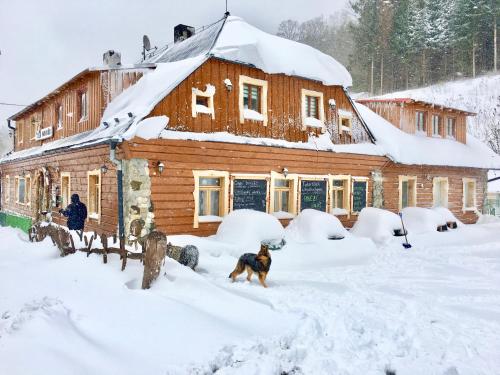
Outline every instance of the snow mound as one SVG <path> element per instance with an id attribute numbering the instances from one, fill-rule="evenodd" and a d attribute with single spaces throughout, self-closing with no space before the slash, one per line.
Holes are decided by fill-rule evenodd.
<path id="1" fill-rule="evenodd" d="M 492 215 L 484 214 L 485 215 L 480 215 L 478 221 L 477 220 L 476 224 L 485 224 L 496 223 L 500 223 L 500 218 Z"/>
<path id="2" fill-rule="evenodd" d="M 376 244 L 383 244 L 389 241 L 394 235 L 394 230 L 398 229 L 402 230 L 402 227 L 400 217 L 395 213 L 382 209 L 370 207 L 365 207 L 359 214 L 358 220 L 356 222 L 350 232 L 356 236 L 361 237 L 367 237 L 372 239 Z"/>
<path id="3" fill-rule="evenodd" d="M 293 219 L 285 230 L 286 238 L 299 243 L 312 243 L 327 240 L 332 236 L 339 237 L 344 237 L 348 236 L 348 233 L 341 223 L 339 219 L 334 216 L 327 213 L 312 209 L 304 209 L 297 217 Z"/>
<path id="4" fill-rule="evenodd" d="M 456 217 L 449 209 L 442 207 L 435 207 L 431 209 L 439 215 L 447 222 L 456 222 L 458 227 L 459 226 L 463 226 L 464 224 L 459 220 Z"/>
<path id="5" fill-rule="evenodd" d="M 405 227 L 409 234 L 420 234 L 432 232 L 436 232 L 438 226 L 442 225 L 446 225 L 446 219 L 441 215 L 431 209 L 416 207 L 407 207 L 402 210 L 404 223 Z"/>
<path id="6" fill-rule="evenodd" d="M 162 131 L 165 129 L 168 124 L 169 120 L 168 116 L 159 116 L 147 118 L 138 123 L 135 127 L 130 128 L 127 132 L 124 133 L 123 138 L 129 140 L 135 137 L 139 137 L 147 140 L 152 139 L 157 139 Z"/>
<path id="7" fill-rule="evenodd" d="M 260 248 L 261 241 L 284 238 L 284 228 L 277 218 L 269 214 L 252 210 L 242 209 L 233 211 L 225 216 L 216 233 L 215 239 L 220 242 L 237 244 L 239 248 L 248 251 L 258 251 Z"/>

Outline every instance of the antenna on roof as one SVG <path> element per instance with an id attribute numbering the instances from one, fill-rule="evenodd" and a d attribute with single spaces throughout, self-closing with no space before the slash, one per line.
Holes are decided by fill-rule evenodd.
<path id="1" fill-rule="evenodd" d="M 143 62 L 146 58 L 146 52 L 148 52 L 153 49 L 155 50 L 158 48 L 156 47 L 151 48 L 151 43 L 149 37 L 146 35 L 144 35 L 143 38 L 143 53 L 142 51 L 143 58 Z"/>

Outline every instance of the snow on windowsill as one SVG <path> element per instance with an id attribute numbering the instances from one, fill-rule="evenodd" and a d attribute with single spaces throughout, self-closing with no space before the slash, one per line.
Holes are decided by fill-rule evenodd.
<path id="1" fill-rule="evenodd" d="M 220 222 L 222 222 L 223 218 L 219 216 L 211 215 L 204 215 L 198 217 L 198 222 L 201 223 Z"/>
<path id="2" fill-rule="evenodd" d="M 264 117 L 263 114 L 251 109 L 245 108 L 243 114 L 245 119 L 257 121 L 264 121 Z"/>
<path id="3" fill-rule="evenodd" d="M 415 135 L 423 137 L 426 137 L 427 136 L 427 132 L 425 131 L 421 131 L 417 130 L 415 133 Z"/>
<path id="4" fill-rule="evenodd" d="M 208 114 L 212 114 L 212 109 L 206 106 L 201 104 L 197 104 L 196 107 L 196 111 L 197 113 Z"/>
<path id="5" fill-rule="evenodd" d="M 89 219 L 95 220 L 99 220 L 99 214 L 97 213 L 89 213 L 88 216 Z"/>
<path id="6" fill-rule="evenodd" d="M 320 120 L 316 118 L 312 117 L 308 117 L 304 119 L 304 125 L 309 127 L 320 128 L 324 128 L 324 123 Z"/>
<path id="7" fill-rule="evenodd" d="M 351 118 L 353 117 L 353 113 L 350 111 L 345 110 L 343 109 L 339 109 L 338 112 L 339 116 L 345 118 Z"/>
<path id="8" fill-rule="evenodd" d="M 293 214 L 288 212 L 282 211 L 276 211 L 278 212 L 273 212 L 272 215 L 278 219 L 292 219 L 296 216 Z"/>
<path id="9" fill-rule="evenodd" d="M 342 125 L 341 127 L 341 131 L 346 132 L 351 132 L 351 128 L 347 126 Z"/>
<path id="10" fill-rule="evenodd" d="M 338 208 L 334 208 L 329 212 L 333 215 L 338 216 L 347 215 L 350 213 L 345 209 Z"/>

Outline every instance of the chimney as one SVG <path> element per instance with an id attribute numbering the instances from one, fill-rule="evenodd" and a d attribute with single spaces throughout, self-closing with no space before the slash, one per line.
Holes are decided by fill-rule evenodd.
<path id="1" fill-rule="evenodd" d="M 176 43 L 180 42 L 189 38 L 195 34 L 195 29 L 194 27 L 181 24 L 178 25 L 174 27 L 174 42 Z"/>
<path id="2" fill-rule="evenodd" d="M 117 67 L 121 66 L 121 54 L 118 52 L 113 51 L 115 50 L 107 50 L 103 55 L 103 61 L 106 66 L 113 67 Z"/>

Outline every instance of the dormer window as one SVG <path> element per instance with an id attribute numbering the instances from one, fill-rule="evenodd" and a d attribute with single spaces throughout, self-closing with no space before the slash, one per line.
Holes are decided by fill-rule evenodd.
<path id="1" fill-rule="evenodd" d="M 325 130 L 324 118 L 325 118 L 324 114 L 323 93 L 304 89 L 302 89 L 302 110 L 303 130 L 305 130 L 309 127 L 320 128 L 322 132 Z"/>
<path id="2" fill-rule="evenodd" d="M 416 129 L 417 133 L 425 133 L 426 131 L 425 117 L 426 117 L 424 112 L 418 111 L 416 111 Z"/>
<path id="3" fill-rule="evenodd" d="M 447 118 L 447 137 L 455 139 L 456 137 L 456 119 L 454 118 Z"/>
<path id="4" fill-rule="evenodd" d="M 240 76 L 240 80 L 239 84 L 240 88 L 239 104 L 240 114 L 240 123 L 244 123 L 245 120 L 262 121 L 264 126 L 267 126 L 267 90 L 268 88 L 267 81 L 256 79 L 245 76 Z"/>
<path id="5" fill-rule="evenodd" d="M 441 117 L 437 115 L 433 115 L 432 118 L 432 127 L 433 133 L 431 134 L 435 137 L 436 137 L 440 136 L 441 132 Z"/>
<path id="6" fill-rule="evenodd" d="M 215 119 L 214 102 L 215 88 L 213 85 L 207 84 L 206 86 L 206 90 L 202 91 L 196 88 L 192 88 L 192 117 L 196 118 L 198 114 L 206 114 L 211 115 L 212 119 Z"/>
<path id="7" fill-rule="evenodd" d="M 58 130 L 63 128 L 63 109 L 62 104 L 56 104 L 55 110 L 56 122 L 57 128 Z"/>
<path id="8" fill-rule="evenodd" d="M 83 121 L 88 119 L 88 94 L 86 90 L 84 91 L 80 91 L 78 94 L 79 116 L 80 120 L 78 121 Z"/>

